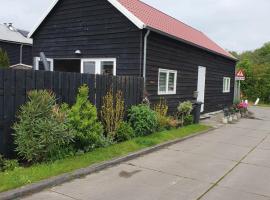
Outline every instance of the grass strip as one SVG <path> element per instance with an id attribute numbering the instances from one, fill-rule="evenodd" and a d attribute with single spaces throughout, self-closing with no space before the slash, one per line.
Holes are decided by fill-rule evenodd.
<path id="1" fill-rule="evenodd" d="M 117 144 L 112 145 L 108 147 L 102 148 L 97 149 L 91 152 L 85 154 L 64 159 L 49 163 L 37 164 L 27 168 L 18 168 L 13 171 L 9 171 L 0 173 L 0 192 L 6 191 L 30 184 L 59 175 L 83 168 L 106 161 L 132 153 L 141 150 L 145 148 L 154 146 L 172 140 L 183 138 L 190 135 L 204 131 L 210 129 L 210 127 L 202 125 L 192 125 L 180 129 L 176 129 L 168 131 L 159 132 L 148 136 L 135 138 L 129 141 Z"/>

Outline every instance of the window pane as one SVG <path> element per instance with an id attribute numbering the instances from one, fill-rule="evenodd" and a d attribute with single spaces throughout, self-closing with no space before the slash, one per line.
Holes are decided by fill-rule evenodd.
<path id="1" fill-rule="evenodd" d="M 163 72 L 160 72 L 159 77 L 159 92 L 166 92 L 166 87 L 167 77 L 167 73 Z"/>
<path id="2" fill-rule="evenodd" d="M 42 61 L 39 61 L 39 70 L 44 71 L 45 71 L 45 67 Z M 48 61 L 47 60 L 49 67 L 51 67 L 51 63 L 52 62 Z M 50 69 L 49 68 L 49 70 L 50 70 Z"/>
<path id="3" fill-rule="evenodd" d="M 169 73 L 169 80 L 168 87 L 168 91 L 172 92 L 176 89 L 174 88 L 175 86 L 174 87 L 175 79 L 175 73 Z"/>
<path id="4" fill-rule="evenodd" d="M 113 76 L 114 75 L 113 71 L 114 67 L 114 62 L 112 61 L 102 61 L 101 64 L 101 74 L 104 75 L 109 75 Z"/>
<path id="5" fill-rule="evenodd" d="M 84 71 L 83 72 L 87 74 L 95 74 L 96 72 L 95 66 L 95 62 L 91 61 L 86 61 L 84 62 L 83 63 L 83 69 Z"/>

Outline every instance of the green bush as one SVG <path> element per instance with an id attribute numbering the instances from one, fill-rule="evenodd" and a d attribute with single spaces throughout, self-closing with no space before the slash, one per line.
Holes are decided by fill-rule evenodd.
<path id="1" fill-rule="evenodd" d="M 98 147 L 105 146 L 106 141 L 103 135 L 103 128 L 100 122 L 98 122 L 97 111 L 96 107 L 90 103 L 89 99 L 89 90 L 88 86 L 84 85 L 79 88 L 79 91 L 77 97 L 76 102 L 71 108 L 69 112 L 68 117 L 70 125 L 75 131 L 75 136 L 74 140 L 75 148 L 82 151 L 86 152 Z"/>
<path id="2" fill-rule="evenodd" d="M 11 65 L 10 64 L 7 52 L 0 48 L 0 68 L 7 68 Z"/>
<path id="3" fill-rule="evenodd" d="M 0 171 L 2 171 L 4 167 L 4 161 L 5 161 L 3 156 L 0 154 Z"/>
<path id="4" fill-rule="evenodd" d="M 185 121 L 185 117 L 187 117 L 192 112 L 193 106 L 191 102 L 189 101 L 184 101 L 186 102 L 179 103 L 179 105 L 177 109 L 178 111 L 178 116 L 180 120 L 181 118 L 182 125 L 184 125 Z"/>
<path id="5" fill-rule="evenodd" d="M 19 156 L 29 162 L 38 162 L 55 160 L 55 158 L 59 158 L 59 153 L 69 146 L 72 141 L 73 137 L 73 131 L 68 126 L 66 116 L 57 105 L 55 96 L 53 93 L 43 90 L 38 91 L 33 91 L 29 92 L 28 96 L 29 100 L 26 104 L 21 107 L 18 114 L 18 122 L 15 123 L 13 127 L 15 131 L 14 138 L 16 146 L 16 150 Z"/>
<path id="6" fill-rule="evenodd" d="M 116 131 L 115 139 L 117 142 L 121 142 L 129 140 L 135 137 L 135 134 L 133 129 L 129 123 L 125 122 L 121 122 L 118 127 Z"/>
<path id="7" fill-rule="evenodd" d="M 129 121 L 131 125 L 135 132 L 136 137 L 137 136 L 141 136 L 150 134 L 156 131 L 157 129 L 158 124 L 157 119 L 157 114 L 152 110 L 151 110 L 149 106 L 143 105 L 140 105 L 136 106 L 132 106 L 130 110 L 128 115 Z"/>
<path id="8" fill-rule="evenodd" d="M 4 162 L 3 171 L 13 171 L 14 169 L 19 167 L 19 164 L 17 160 L 5 160 Z"/>
<path id="9" fill-rule="evenodd" d="M 194 121 L 194 119 L 192 115 L 188 115 L 184 117 L 184 125 L 188 126 L 186 125 L 192 125 Z"/>

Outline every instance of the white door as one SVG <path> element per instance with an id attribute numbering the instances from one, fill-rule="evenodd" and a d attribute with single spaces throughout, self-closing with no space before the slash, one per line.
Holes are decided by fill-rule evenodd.
<path id="1" fill-rule="evenodd" d="M 205 88 L 206 72 L 206 67 L 199 66 L 198 69 L 198 82 L 197 86 L 198 96 L 197 100 L 198 102 L 202 102 L 203 103 L 201 108 L 201 112 L 204 112 L 204 108 L 205 94 Z"/>

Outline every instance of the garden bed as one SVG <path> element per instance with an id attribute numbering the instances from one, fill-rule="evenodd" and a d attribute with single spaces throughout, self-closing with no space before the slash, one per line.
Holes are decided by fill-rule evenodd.
<path id="1" fill-rule="evenodd" d="M 140 137 L 135 138 L 126 142 L 116 144 L 107 147 L 96 149 L 88 153 L 82 155 L 56 161 L 55 162 L 38 164 L 25 168 L 20 167 L 12 171 L 7 171 L 0 174 L 0 192 L 6 191 L 30 184 L 59 175 L 83 168 L 106 161 L 119 157 L 127 155 L 134 152 L 166 142 L 177 139 L 183 138 L 187 136 L 202 132 L 211 128 L 203 125 L 191 125 L 186 127 L 179 129 L 170 130 L 152 134 L 148 136 Z"/>

